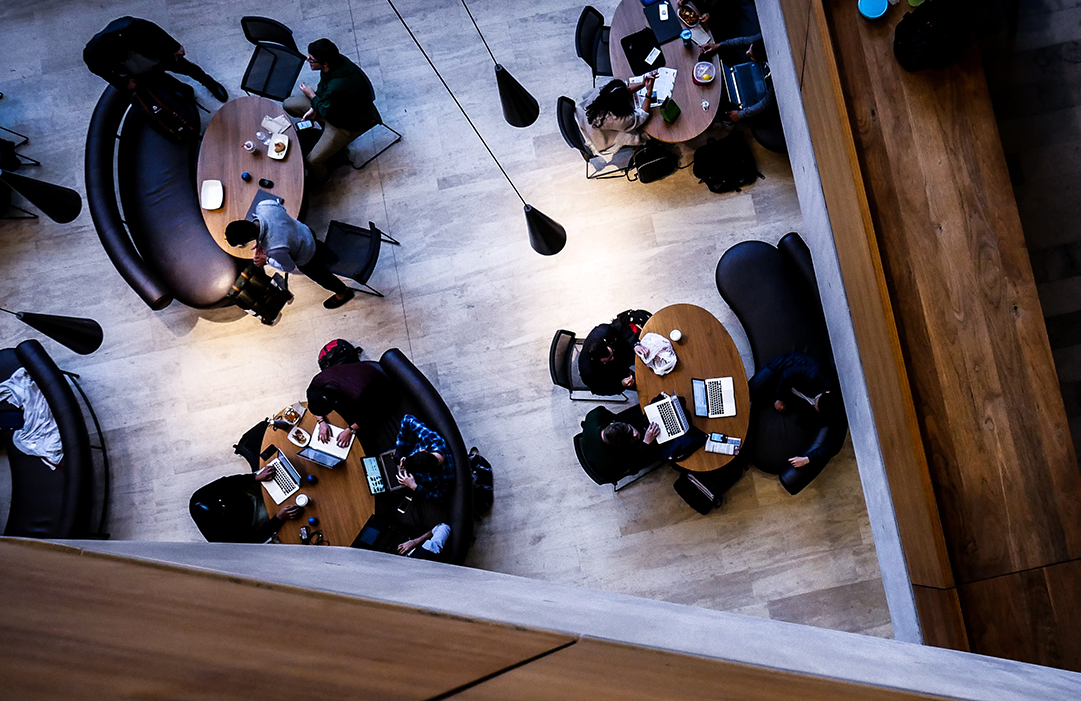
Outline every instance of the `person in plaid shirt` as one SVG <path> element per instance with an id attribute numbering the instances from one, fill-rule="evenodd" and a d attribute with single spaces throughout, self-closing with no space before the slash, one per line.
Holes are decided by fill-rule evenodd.
<path id="1" fill-rule="evenodd" d="M 434 501 L 443 501 L 449 496 L 454 484 L 456 475 L 452 455 L 443 438 L 426 426 L 413 415 L 406 414 L 403 418 L 397 439 L 395 452 L 398 459 L 398 478 L 399 482 L 422 498 Z"/>

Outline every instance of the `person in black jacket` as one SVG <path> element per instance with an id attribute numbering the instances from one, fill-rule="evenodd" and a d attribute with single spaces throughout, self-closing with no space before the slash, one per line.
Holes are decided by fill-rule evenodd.
<path id="1" fill-rule="evenodd" d="M 749 381 L 753 401 L 772 401 L 775 410 L 779 412 L 796 412 L 800 421 L 818 428 L 815 440 L 803 454 L 790 458 L 789 463 L 796 468 L 803 468 L 813 463 L 816 468 L 837 453 L 841 446 L 830 437 L 841 436 L 842 442 L 847 428 L 842 402 L 834 381 L 811 356 L 796 351 L 776 356 Z"/>
<path id="2" fill-rule="evenodd" d="M 179 42 L 157 25 L 147 20 L 126 16 L 113 21 L 87 43 L 83 53 L 84 61 L 90 70 L 120 90 L 134 90 L 139 84 L 152 81 L 165 71 L 189 76 L 207 88 L 217 100 L 224 102 L 228 100 L 227 90 L 198 66 L 185 58 L 185 49 Z"/>

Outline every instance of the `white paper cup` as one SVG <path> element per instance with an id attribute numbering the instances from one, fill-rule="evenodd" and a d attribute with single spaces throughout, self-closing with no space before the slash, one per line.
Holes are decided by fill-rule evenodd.
<path id="1" fill-rule="evenodd" d="M 679 329 L 675 329 L 671 331 L 670 336 L 671 341 L 678 342 L 682 337 L 681 331 Z"/>
<path id="2" fill-rule="evenodd" d="M 311 499 L 307 495 L 303 494 L 299 494 L 295 499 L 296 505 L 300 507 L 305 507 L 311 503 Z"/>

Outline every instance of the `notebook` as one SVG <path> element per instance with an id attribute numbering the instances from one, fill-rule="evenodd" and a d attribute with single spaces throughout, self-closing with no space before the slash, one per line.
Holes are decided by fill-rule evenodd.
<path id="1" fill-rule="evenodd" d="M 644 412 L 648 423 L 656 423 L 660 428 L 660 432 L 656 443 L 661 444 L 682 436 L 687 433 L 689 425 L 680 402 L 678 396 L 669 396 L 645 406 Z"/>
<path id="2" fill-rule="evenodd" d="M 254 219 L 257 205 L 264 200 L 271 199 L 283 202 L 281 198 L 274 194 L 261 188 L 255 195 L 246 215 L 245 214 L 245 219 L 250 221 Z"/>
<path id="3" fill-rule="evenodd" d="M 622 38 L 621 43 L 632 72 L 637 75 L 644 74 L 661 67 L 665 66 L 665 58 L 662 51 L 652 64 L 647 63 L 645 59 L 654 48 L 659 48 L 659 43 L 654 35 L 652 30 L 648 28 Z"/>
<path id="4" fill-rule="evenodd" d="M 736 412 L 734 393 L 734 383 L 732 377 L 706 379 L 692 379 L 692 385 L 696 415 L 711 418 L 716 418 L 734 416 Z"/>
<path id="5" fill-rule="evenodd" d="M 663 44 L 678 37 L 683 30 L 683 26 L 678 17 L 678 10 L 673 2 L 658 2 L 645 7 L 643 9 L 658 44 Z M 662 5 L 667 5 L 668 11 L 668 20 L 660 20 L 660 9 Z"/>

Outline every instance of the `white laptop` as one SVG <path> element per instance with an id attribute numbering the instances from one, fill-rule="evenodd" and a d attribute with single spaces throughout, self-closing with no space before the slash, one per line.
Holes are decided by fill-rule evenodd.
<path id="1" fill-rule="evenodd" d="M 277 456 L 268 462 L 266 466 L 274 466 L 273 478 L 261 483 L 268 493 L 274 500 L 276 504 L 280 504 L 300 490 L 300 479 L 299 475 L 289 462 L 285 455 L 279 451 Z"/>
<path id="2" fill-rule="evenodd" d="M 657 439 L 659 444 L 681 437 L 689 430 L 689 425 L 677 396 L 669 396 L 645 406 L 644 412 L 648 423 L 656 423 L 660 428 L 660 433 Z"/>
<path id="3" fill-rule="evenodd" d="M 732 377 L 705 379 L 692 379 L 692 385 L 696 415 L 711 418 L 729 417 L 736 415 L 736 406 L 734 394 L 734 383 Z"/>
<path id="4" fill-rule="evenodd" d="M 331 436 L 328 442 L 324 443 L 318 438 L 318 430 L 314 431 L 307 446 L 298 453 L 300 457 L 332 469 L 346 459 L 356 437 L 350 431 L 350 439 L 346 446 L 342 447 L 337 444 L 337 438 L 346 429 L 331 425 Z"/>

